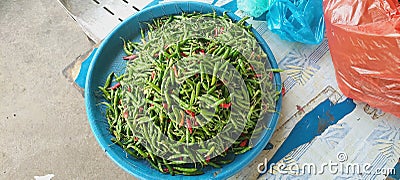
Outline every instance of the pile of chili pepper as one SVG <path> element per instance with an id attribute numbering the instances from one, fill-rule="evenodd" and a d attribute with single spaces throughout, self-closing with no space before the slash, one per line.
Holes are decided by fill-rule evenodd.
<path id="1" fill-rule="evenodd" d="M 141 42 L 133 42 L 123 39 L 125 55 L 123 59 L 127 61 L 126 73 L 119 76 L 111 72 L 103 86 L 99 87 L 106 101 L 101 103 L 106 106 L 106 116 L 109 126 L 109 130 L 114 136 L 112 141 L 122 147 L 127 153 L 136 158 L 147 160 L 152 167 L 164 173 L 190 175 L 202 174 L 204 168 L 208 165 L 218 168 L 222 165 L 232 162 L 237 154 L 245 153 L 253 147 L 255 141 L 267 129 L 264 115 L 275 111 L 275 103 L 280 93 L 276 88 L 273 81 L 273 72 L 280 72 L 279 69 L 266 69 L 267 57 L 250 30 L 251 26 L 243 25 L 246 18 L 234 23 L 227 15 L 217 16 L 216 13 L 202 14 L 196 13 L 177 15 L 156 19 L 143 28 Z"/>

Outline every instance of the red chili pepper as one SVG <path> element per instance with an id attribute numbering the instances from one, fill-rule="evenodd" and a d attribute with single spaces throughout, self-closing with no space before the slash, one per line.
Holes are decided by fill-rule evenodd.
<path id="1" fill-rule="evenodd" d="M 129 91 L 127 92 L 131 92 L 131 88 L 129 86 L 127 90 Z"/>
<path id="2" fill-rule="evenodd" d="M 128 119 L 129 114 L 127 110 L 125 110 L 123 116 L 124 114 L 124 118 L 127 119 Z"/>
<path id="3" fill-rule="evenodd" d="M 229 149 L 229 147 L 227 147 L 223 150 L 225 150 L 226 153 Z"/>
<path id="4" fill-rule="evenodd" d="M 114 90 L 121 86 L 121 84 L 119 82 L 117 83 L 109 89 Z"/>
<path id="5" fill-rule="evenodd" d="M 183 157 L 179 157 L 179 158 L 182 162 L 183 158 Z"/>
<path id="6" fill-rule="evenodd" d="M 218 35 L 218 29 L 216 28 L 214 29 L 215 33 L 214 35 L 215 35 L 216 38 Z"/>
<path id="7" fill-rule="evenodd" d="M 157 54 L 156 52 L 153 57 L 158 58 L 159 56 L 158 52 Z"/>
<path id="8" fill-rule="evenodd" d="M 281 92 L 282 94 L 283 97 L 286 93 L 286 89 L 283 85 L 282 90 Z"/>
<path id="9" fill-rule="evenodd" d="M 232 103 L 231 102 L 229 103 L 221 103 L 220 106 L 221 108 L 225 108 L 226 109 L 230 108 L 230 107 Z"/>
<path id="10" fill-rule="evenodd" d="M 186 123 L 189 130 L 189 133 L 192 134 L 193 133 L 193 129 L 190 121 L 188 117 L 186 120 Z"/>
<path id="11" fill-rule="evenodd" d="M 169 172 L 169 169 L 167 168 L 163 168 L 164 173 L 165 172 Z"/>
<path id="12" fill-rule="evenodd" d="M 139 107 L 139 113 L 143 112 L 144 108 L 143 107 Z"/>
<path id="13" fill-rule="evenodd" d="M 262 77 L 262 74 L 255 74 L 255 77 L 258 78 Z"/>
<path id="14" fill-rule="evenodd" d="M 175 65 L 172 67 L 174 71 L 175 77 L 178 77 L 178 72 L 176 66 Z"/>
<path id="15" fill-rule="evenodd" d="M 242 147 L 246 146 L 248 141 L 248 139 L 246 139 L 242 141 L 239 146 Z"/>
<path id="16" fill-rule="evenodd" d="M 168 119 L 167 121 L 168 123 L 171 122 L 171 119 Z"/>
<path id="17" fill-rule="evenodd" d="M 139 55 L 133 54 L 129 56 L 125 56 L 124 55 L 123 60 L 133 60 L 137 58 L 138 56 Z"/>
<path id="18" fill-rule="evenodd" d="M 210 162 L 210 156 L 207 156 L 206 158 L 206 162 Z"/>
<path id="19" fill-rule="evenodd" d="M 152 71 L 151 78 L 153 81 L 155 77 L 156 72 L 155 74 L 155 71 Z"/>
<path id="20" fill-rule="evenodd" d="M 203 49 L 201 49 L 200 52 L 203 56 L 205 54 L 205 50 Z"/>
<path id="21" fill-rule="evenodd" d="M 138 141 L 138 137 L 134 137 L 134 140 L 135 142 Z"/>
<path id="22" fill-rule="evenodd" d="M 195 117 L 195 113 L 189 110 L 186 110 L 184 111 L 192 117 Z"/>
<path id="23" fill-rule="evenodd" d="M 184 57 L 185 57 L 189 56 L 185 54 L 186 53 L 181 52 L 180 55 Z"/>
<path id="24" fill-rule="evenodd" d="M 166 103 L 162 103 L 164 109 L 168 109 L 168 104 Z"/>
<path id="25" fill-rule="evenodd" d="M 273 73 L 271 71 L 269 74 L 269 79 L 272 80 L 273 78 Z"/>
<path id="26" fill-rule="evenodd" d="M 254 71 L 254 66 L 252 65 L 250 65 L 251 70 Z"/>

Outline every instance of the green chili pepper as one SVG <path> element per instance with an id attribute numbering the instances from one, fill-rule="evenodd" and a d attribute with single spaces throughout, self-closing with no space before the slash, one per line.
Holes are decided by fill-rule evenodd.
<path id="1" fill-rule="evenodd" d="M 188 172 L 189 173 L 198 171 L 198 169 L 196 168 L 190 168 L 178 167 L 174 167 L 174 169 L 182 172 Z"/>
<path id="2" fill-rule="evenodd" d="M 130 50 L 129 51 L 128 45 L 124 39 L 122 38 L 121 38 L 123 42 L 123 47 L 125 54 L 129 56 L 133 54 Z"/>
<path id="3" fill-rule="evenodd" d="M 105 89 L 107 89 L 111 84 L 112 79 L 114 75 L 114 73 L 110 73 L 106 80 L 106 81 L 103 87 Z"/>
<path id="4" fill-rule="evenodd" d="M 275 91 L 272 81 L 266 76 L 256 78 L 254 67 L 260 69 L 265 66 L 262 59 L 267 57 L 258 44 L 251 31 L 251 25 L 244 25 L 247 17 L 233 24 L 225 11 L 222 18 L 213 13 L 208 14 L 185 14 L 154 19 L 152 24 L 147 24 L 147 38 L 144 29 L 141 30 L 141 42 L 133 42 L 122 39 L 124 44 L 124 50 L 127 54 L 135 52 L 138 56 L 134 61 L 128 61 L 126 72 L 119 77 L 112 73 L 108 77 L 103 87 L 98 87 L 107 101 L 99 103 L 106 106 L 105 116 L 110 127 L 110 131 L 115 137 L 112 141 L 123 148 L 126 152 L 136 158 L 140 157 L 147 160 L 153 168 L 157 169 L 163 173 L 190 175 L 202 174 L 201 168 L 208 165 L 218 168 L 220 164 L 230 163 L 233 159 L 218 159 L 227 155 L 224 149 L 229 148 L 229 152 L 238 154 L 243 153 L 251 149 L 251 143 L 242 143 L 245 139 L 249 140 L 252 134 L 261 134 L 266 128 L 256 126 L 262 113 L 273 111 L 275 101 L 280 95 L 281 91 Z M 215 137 L 225 126 L 228 131 L 246 134 L 235 140 L 228 136 L 217 137 L 215 142 L 204 144 L 205 140 Z M 228 103 L 234 103 L 238 108 L 249 109 L 249 112 L 230 112 L 230 108 L 223 108 Z M 171 140 L 183 142 L 170 145 L 161 139 L 162 132 Z M 161 151 L 173 154 L 169 159 L 161 159 L 156 153 Z M 120 82 L 123 88 L 108 89 L 115 76 L 115 81 Z M 200 151 L 189 152 L 188 148 L 197 142 L 201 147 Z M 193 38 L 196 34 L 193 30 L 207 31 L 202 38 Z M 234 95 L 227 90 L 228 85 L 240 88 Z M 236 76 L 228 70 L 228 66 L 232 66 L 237 69 L 240 75 Z M 233 142 L 232 147 L 224 147 L 223 140 Z M 206 160 L 204 155 L 217 155 L 216 159 Z M 201 61 L 205 53 L 213 55 L 206 61 Z M 266 72 L 283 72 L 279 69 L 267 69 Z M 243 95 L 249 95 L 250 103 L 244 101 Z M 198 18 L 200 23 L 193 23 L 192 18 Z M 212 74 L 206 74 L 206 70 L 213 69 Z M 216 28 L 214 20 L 222 24 Z M 170 88 L 179 84 L 179 90 Z M 184 109 L 177 108 L 175 102 Z M 224 85 L 218 82 L 219 77 Z M 242 80 L 244 84 L 236 83 Z M 244 126 L 244 131 L 238 128 Z M 250 56 L 252 60 L 245 59 Z M 220 75 L 219 70 L 223 71 Z"/>

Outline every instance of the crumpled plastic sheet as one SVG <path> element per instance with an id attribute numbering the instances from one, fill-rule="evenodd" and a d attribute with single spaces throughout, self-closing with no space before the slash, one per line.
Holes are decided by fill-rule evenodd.
<path id="1" fill-rule="evenodd" d="M 275 0 L 271 5 L 269 11 L 266 16 L 268 24 L 268 28 L 273 32 L 279 35 L 284 40 L 299 42 L 307 44 L 317 44 L 321 43 L 324 37 L 324 32 L 325 30 L 323 13 L 322 0 Z"/>
<path id="2" fill-rule="evenodd" d="M 268 10 L 271 4 L 274 0 L 237 0 L 237 6 L 239 10 L 241 10 L 247 14 L 256 18 L 261 16 L 262 14 Z"/>
<path id="3" fill-rule="evenodd" d="M 398 0 L 324 0 L 324 15 L 326 20 L 327 34 L 330 51 L 335 69 L 337 81 L 340 89 L 346 96 L 356 100 L 365 102 L 372 106 L 400 117 L 400 6 Z"/>

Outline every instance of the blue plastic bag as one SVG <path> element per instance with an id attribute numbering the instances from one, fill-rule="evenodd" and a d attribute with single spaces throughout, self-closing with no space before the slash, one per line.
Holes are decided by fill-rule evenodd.
<path id="1" fill-rule="evenodd" d="M 238 9 L 243 11 L 247 14 L 254 17 L 260 17 L 263 13 L 267 11 L 274 0 L 237 0 L 237 7 Z"/>
<path id="2" fill-rule="evenodd" d="M 325 26 L 324 22 L 322 0 L 275 0 L 271 5 L 266 17 L 268 24 L 268 28 L 273 32 L 279 35 L 283 39 L 290 41 L 295 41 L 308 44 L 318 44 L 322 42 L 324 36 Z"/>

